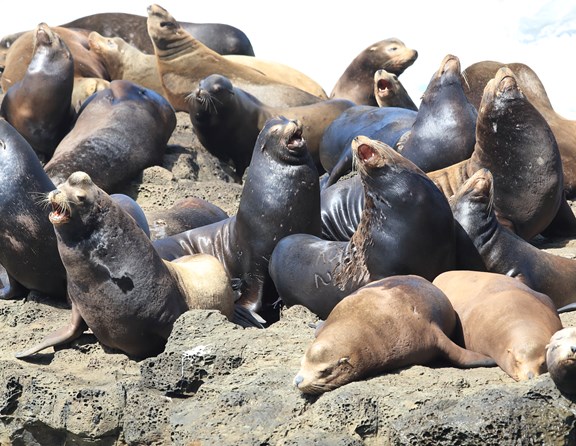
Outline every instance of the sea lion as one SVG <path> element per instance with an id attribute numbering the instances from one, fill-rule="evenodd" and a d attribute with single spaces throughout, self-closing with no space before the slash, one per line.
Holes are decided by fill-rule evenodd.
<path id="1" fill-rule="evenodd" d="M 375 70 L 374 77 L 374 94 L 378 107 L 399 107 L 417 111 L 418 107 L 415 105 L 410 96 L 398 78 L 398 76 L 383 69 Z"/>
<path id="2" fill-rule="evenodd" d="M 495 194 L 494 178 L 488 169 L 480 169 L 467 180 L 449 201 L 455 218 L 464 229 L 482 257 L 488 271 L 502 274 L 519 279 L 531 288 L 550 297 L 558 309 L 576 302 L 576 261 L 549 253 L 534 246 L 500 224 L 494 210 Z"/>
<path id="3" fill-rule="evenodd" d="M 448 271 L 435 278 L 433 282 L 447 296 L 458 316 L 461 326 L 459 332 L 454 334 L 453 339 L 466 349 L 481 353 L 494 359 L 498 366 L 516 381 L 531 379 L 546 372 L 545 348 L 552 335 L 563 327 L 554 305 L 549 297 L 532 289 L 514 278 L 497 273 L 474 271 Z"/>
<path id="4" fill-rule="evenodd" d="M 523 92 L 530 101 L 544 117 L 550 126 L 558 145 L 563 164 L 564 186 L 568 198 L 576 198 L 576 120 L 570 120 L 563 117 L 554 110 L 546 92 L 545 88 L 538 76 L 530 67 L 522 63 L 510 63 L 506 64 L 494 61 L 481 61 L 471 65 L 464 70 L 462 74 L 466 81 L 464 85 L 466 93 L 471 103 L 478 107 L 484 86 L 502 66 L 506 66 L 513 71 Z"/>
<path id="5" fill-rule="evenodd" d="M 576 394 L 576 327 L 566 327 L 553 334 L 546 348 L 546 363 L 550 376 L 557 387 L 560 391 L 566 394 L 572 395 Z"/>
<path id="6" fill-rule="evenodd" d="M 78 112 L 86 100 L 95 93 L 110 87 L 110 82 L 104 79 L 94 78 L 74 77 L 74 86 L 71 99 L 71 104 L 75 111 Z"/>
<path id="7" fill-rule="evenodd" d="M 167 11 L 158 5 L 154 4 L 148 7 L 148 31 L 154 44 L 158 67 L 165 96 L 177 111 L 187 111 L 188 106 L 186 98 L 196 87 L 200 80 L 212 74 L 220 74 L 229 78 L 236 86 L 249 92 L 263 102 L 271 106 L 291 106 L 311 104 L 324 99 L 284 83 L 280 83 L 274 79 L 261 73 L 257 70 L 228 60 L 208 48 L 183 29 Z"/>
<path id="8" fill-rule="evenodd" d="M 303 134 L 309 151 L 319 172 L 324 172 L 319 157 L 319 143 L 325 128 L 346 109 L 355 106 L 351 101 L 342 99 L 331 99 L 308 105 L 293 107 L 274 107 L 263 103 L 249 93 L 236 86 L 225 76 L 214 74 L 201 80 L 196 90 L 190 95 L 188 110 L 194 131 L 202 145 L 212 154 L 225 162 L 232 160 L 238 178 L 241 179 L 250 162 L 256 138 L 267 120 L 274 116 L 283 116 L 303 123 Z"/>
<path id="9" fill-rule="evenodd" d="M 147 217 L 145 213 L 140 206 L 134 199 L 127 195 L 119 193 L 115 194 L 111 194 L 110 197 L 113 200 L 126 212 L 134 219 L 137 224 L 150 239 L 151 235 Z"/>
<path id="10" fill-rule="evenodd" d="M 55 188 L 44 171 L 38 158 L 28 142 L 4 119 L 0 118 L 0 185 L 2 189 L 0 196 L 0 211 L 2 215 L 0 222 L 0 264 L 6 269 L 9 281 L 0 292 L 0 298 L 8 299 L 26 296 L 30 290 L 37 291 L 54 299 L 64 301 L 66 297 L 66 272 L 58 254 L 56 238 L 52 226 L 48 220 L 48 208 L 42 204 L 42 196 Z"/>
<path id="11" fill-rule="evenodd" d="M 145 216 L 151 231 L 151 240 L 162 238 L 192 229 L 214 223 L 225 219 L 229 217 L 226 212 L 216 205 L 198 197 L 188 197 L 177 200 L 170 208 L 146 212 Z"/>
<path id="12" fill-rule="evenodd" d="M 7 90 L 0 107 L 0 113 L 30 144 L 42 162 L 49 160 L 58 144 L 73 126 L 76 113 L 71 104 L 72 95 L 74 84 L 74 64 L 70 51 L 62 39 L 44 23 L 40 23 L 36 28 L 33 34 L 33 55 L 22 79 L 15 83 Z"/>
<path id="13" fill-rule="evenodd" d="M 229 275 L 237 286 L 240 294 L 236 309 L 241 313 L 250 313 L 248 324 L 274 323 L 279 317 L 279 307 L 273 307 L 278 295 L 268 272 L 269 258 L 277 242 L 288 235 L 296 233 L 320 235 L 319 192 L 319 177 L 302 136 L 303 128 L 301 123 L 277 116 L 268 120 L 259 135 L 253 151 L 251 166 L 246 175 L 237 213 L 228 219 L 152 242 L 162 257 L 168 260 L 187 254 L 205 252 L 214 255 L 223 263 Z"/>
<path id="14" fill-rule="evenodd" d="M 94 31 L 90 33 L 89 38 L 90 49 L 99 54 L 105 65 L 111 79 L 122 79 L 129 80 L 163 94 L 163 90 L 157 66 L 155 54 L 146 54 L 119 37 L 105 37 Z M 244 55 L 224 55 L 224 59 L 251 67 L 280 82 L 289 84 L 322 98 L 327 99 L 327 95 L 319 84 L 308 76 L 292 67 L 281 63 Z"/>
<path id="15" fill-rule="evenodd" d="M 404 156 L 412 161 L 425 172 L 441 169 L 469 158 L 474 150 L 475 140 L 476 123 L 478 114 L 476 109 L 468 100 L 464 92 L 461 82 L 461 67 L 459 57 L 449 54 L 443 58 L 439 67 L 430 80 L 421 100 L 416 119 L 409 132 L 403 135 L 396 148 Z"/>
<path id="16" fill-rule="evenodd" d="M 73 128 L 60 143 L 56 149 L 52 158 L 45 166 L 45 170 L 56 186 L 63 183 L 71 173 L 79 170 L 86 171 L 97 185 L 109 193 L 115 192 L 146 167 L 161 163 L 168 141 L 176 125 L 175 112 L 166 99 L 155 92 L 128 81 L 115 80 L 110 83 L 110 87 L 95 94 L 84 103 Z"/>
<path id="17" fill-rule="evenodd" d="M 322 180 L 322 189 L 334 184 L 343 176 L 350 172 L 352 168 L 352 152 L 351 145 L 354 138 L 360 134 L 383 142 L 395 149 L 403 135 L 411 129 L 417 117 L 417 111 L 398 107 L 382 107 L 363 105 L 356 105 L 345 110 L 335 119 L 328 126 L 322 135 L 319 146 L 319 153 L 320 161 L 324 169 L 329 174 Z"/>
<path id="18" fill-rule="evenodd" d="M 427 173 L 448 198 L 452 196 L 468 178 L 481 168 L 489 169 L 494 177 L 494 204 L 499 220 L 512 229 L 521 237 L 528 240 L 546 229 L 553 220 L 564 200 L 563 191 L 562 163 L 554 135 L 545 119 L 527 99 L 520 89 L 514 73 L 504 66 L 486 86 L 478 114 L 476 129 L 476 142 L 472 156 L 468 159 L 448 167 Z"/>
<path id="19" fill-rule="evenodd" d="M 412 65 L 418 56 L 417 51 L 407 47 L 403 42 L 396 38 L 388 38 L 373 44 L 366 48 L 353 59 L 333 87 L 330 98 L 341 98 L 348 99 L 359 105 L 378 106 L 374 96 L 373 85 L 373 77 L 376 70 L 383 69 L 398 76 L 402 74 L 406 68 Z"/>
<path id="20" fill-rule="evenodd" d="M 485 355 L 464 349 L 452 341 L 450 337 L 456 326 L 456 315 L 449 300 L 438 288 L 419 276 L 411 275 L 393 276 L 369 283 L 340 301 L 317 331 L 315 339 L 307 348 L 302 359 L 300 369 L 294 379 L 294 384 L 304 394 L 318 394 L 333 390 L 348 383 L 361 380 L 375 375 L 413 365 L 426 365 L 438 359 L 445 359 L 454 366 L 465 368 L 493 366 L 494 362 Z"/>
<path id="21" fill-rule="evenodd" d="M 60 36 L 70 51 L 74 62 L 74 77 L 98 78 L 111 80 L 99 56 L 89 49 L 88 39 L 89 31 L 80 29 L 70 29 L 62 27 L 51 27 L 52 31 Z M 3 91 L 7 92 L 12 85 L 21 80 L 24 76 L 32 58 L 34 42 L 34 31 L 27 31 L 16 40 L 9 49 L 6 56 L 5 68 L 0 81 L 0 85 Z"/>
<path id="22" fill-rule="evenodd" d="M 131 45 L 148 54 L 154 54 L 154 49 L 147 31 L 147 20 L 145 16 L 123 13 L 98 13 L 79 18 L 59 26 L 70 28 L 79 28 L 97 32 L 106 37 L 120 37 Z M 254 56 L 254 51 L 251 42 L 245 33 L 236 27 L 227 24 L 217 23 L 193 23 L 180 21 L 179 23 L 184 29 L 209 48 L 220 54 L 233 54 Z"/>
<path id="23" fill-rule="evenodd" d="M 431 281 L 438 273 L 455 268 L 455 243 L 454 220 L 447 200 L 426 175 L 410 161 L 403 157 L 386 144 L 363 136 L 357 136 L 352 144 L 355 161 L 361 177 L 366 204 L 362 211 L 360 222 L 349 242 L 328 241 L 310 234 L 294 234 L 281 239 L 276 246 L 270 259 L 269 271 L 282 301 L 288 306 L 299 304 L 305 306 L 324 320 L 336 304 L 353 291 L 371 281 L 397 274 L 417 274 Z"/>
<path id="24" fill-rule="evenodd" d="M 50 217 L 58 242 L 58 251 L 66 269 L 68 294 L 72 307 L 70 324 L 50 334 L 38 344 L 22 352 L 16 353 L 16 358 L 25 358 L 48 347 L 72 341 L 89 327 L 100 343 L 109 348 L 119 350 L 136 359 L 152 356 L 162 352 L 175 320 L 189 308 L 215 308 L 230 316 L 233 305 L 233 294 L 222 266 L 214 257 L 206 255 L 189 258 L 190 264 L 184 263 L 172 264 L 161 259 L 144 233 L 130 216 L 83 172 L 74 172 L 59 188 L 47 194 L 52 210 Z"/>

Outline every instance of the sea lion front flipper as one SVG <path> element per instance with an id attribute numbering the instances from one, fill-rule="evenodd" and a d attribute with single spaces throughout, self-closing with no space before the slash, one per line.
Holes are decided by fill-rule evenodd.
<path id="1" fill-rule="evenodd" d="M 72 312 L 70 324 L 55 331 L 45 337 L 39 344 L 24 351 L 15 353 L 15 357 L 19 359 L 26 358 L 48 347 L 54 346 L 73 341 L 73 340 L 78 338 L 88 327 L 78 311 L 72 303 Z"/>
<path id="2" fill-rule="evenodd" d="M 439 349 L 449 361 L 458 367 L 463 368 L 490 367 L 497 365 L 494 359 L 481 353 L 475 352 L 461 347 L 455 343 L 443 332 L 438 327 L 434 327 L 437 329 L 437 345 Z"/>

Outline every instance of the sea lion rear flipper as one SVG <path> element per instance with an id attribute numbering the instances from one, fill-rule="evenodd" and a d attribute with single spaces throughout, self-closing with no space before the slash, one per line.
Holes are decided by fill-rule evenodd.
<path id="1" fill-rule="evenodd" d="M 547 228 L 540 233 L 545 237 L 574 237 L 576 234 L 576 217 L 565 197 L 561 201 L 559 208 L 555 216 Z"/>
<path id="2" fill-rule="evenodd" d="M 456 366 L 462 368 L 488 367 L 497 366 L 496 362 L 491 358 L 486 355 L 463 348 L 456 344 L 443 332 L 436 326 L 438 332 L 437 335 L 437 346 L 447 359 Z"/>
<path id="3" fill-rule="evenodd" d="M 15 353 L 15 357 L 19 359 L 26 358 L 48 347 L 54 346 L 72 341 L 80 336 L 88 327 L 73 304 L 72 307 L 72 314 L 70 324 L 53 332 L 44 338 L 39 344 L 24 351 Z"/>

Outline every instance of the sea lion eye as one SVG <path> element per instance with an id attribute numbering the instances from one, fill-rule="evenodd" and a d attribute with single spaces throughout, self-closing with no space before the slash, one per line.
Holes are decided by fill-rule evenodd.
<path id="1" fill-rule="evenodd" d="M 82 203 L 83 202 L 85 201 L 86 197 L 87 196 L 83 193 L 78 193 L 76 196 L 77 200 Z"/>

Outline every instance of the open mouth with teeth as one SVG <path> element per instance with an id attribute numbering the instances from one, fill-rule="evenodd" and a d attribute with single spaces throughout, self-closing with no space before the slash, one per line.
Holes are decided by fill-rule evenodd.
<path id="1" fill-rule="evenodd" d="M 70 219 L 70 213 L 69 209 L 61 205 L 52 199 L 51 202 L 52 210 L 49 215 L 49 219 L 52 224 L 60 224 L 67 223 Z"/>
<path id="2" fill-rule="evenodd" d="M 296 128 L 292 134 L 288 139 L 286 143 L 286 147 L 293 152 L 297 152 L 301 151 L 305 144 L 305 141 L 302 136 L 302 128 Z"/>

